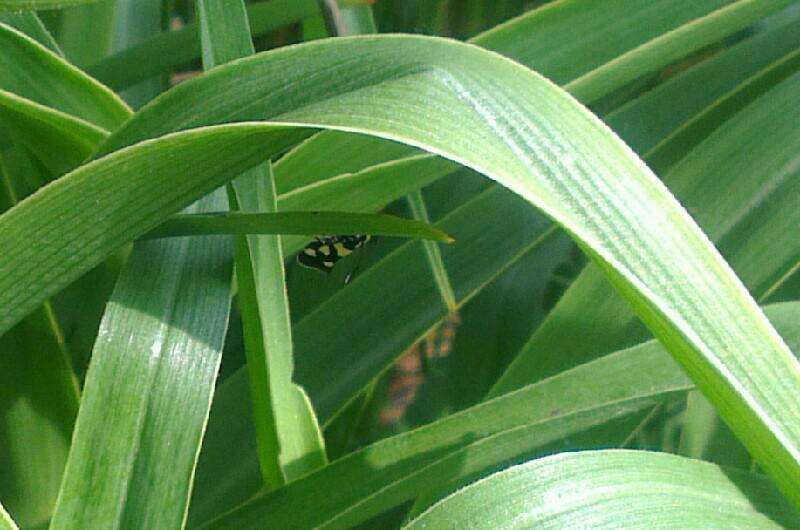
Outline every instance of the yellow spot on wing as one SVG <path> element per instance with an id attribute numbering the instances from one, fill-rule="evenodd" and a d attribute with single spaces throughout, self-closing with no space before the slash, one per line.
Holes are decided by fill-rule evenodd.
<path id="1" fill-rule="evenodd" d="M 331 254 L 330 248 L 326 245 L 324 245 L 320 247 L 319 252 L 325 256 L 327 256 Z"/>
<path id="2" fill-rule="evenodd" d="M 334 244 L 334 248 L 336 249 L 339 256 L 344 257 L 350 254 L 351 250 L 346 248 L 341 242 L 338 242 Z"/>

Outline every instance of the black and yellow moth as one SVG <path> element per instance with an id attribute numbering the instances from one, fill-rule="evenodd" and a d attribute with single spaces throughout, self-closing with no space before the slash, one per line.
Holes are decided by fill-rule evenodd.
<path id="1" fill-rule="evenodd" d="M 339 260 L 347 256 L 357 249 L 365 244 L 371 237 L 365 234 L 355 234 L 353 235 L 344 235 L 318 236 L 303 249 L 298 255 L 298 262 L 303 266 L 316 269 L 325 272 L 330 272 Z"/>

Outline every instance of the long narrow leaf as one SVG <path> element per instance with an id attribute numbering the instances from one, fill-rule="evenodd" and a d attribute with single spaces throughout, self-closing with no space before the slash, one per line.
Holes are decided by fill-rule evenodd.
<path id="1" fill-rule="evenodd" d="M 0 121 L 14 133 L 16 137 L 37 156 L 52 174 L 60 175 L 82 163 L 108 135 L 107 131 L 80 119 L 34 102 L 0 89 Z"/>
<path id="2" fill-rule="evenodd" d="M 657 90 L 634 101 L 623 110 L 608 117 L 610 126 L 625 133 L 625 138 L 644 148 L 652 146 L 704 105 L 715 106 L 715 98 L 731 87 L 738 91 L 737 83 L 747 79 L 748 73 L 784 54 L 797 45 L 797 35 L 791 19 L 784 26 L 749 40 L 681 75 Z M 300 341 L 305 345 L 297 354 L 309 357 L 307 362 L 313 367 L 320 363 L 338 382 L 347 373 L 352 376 L 357 367 L 372 368 L 377 375 L 419 337 L 418 333 L 433 327 L 435 323 L 421 324 L 418 329 L 410 326 L 385 328 L 382 334 L 394 337 L 390 343 L 396 348 L 390 351 L 380 345 L 363 343 L 361 338 L 370 335 L 370 331 L 382 329 L 381 318 L 371 319 L 362 316 L 355 320 L 364 326 L 362 331 L 354 329 L 340 342 L 318 342 L 314 337 L 341 335 L 337 332 L 320 334 L 312 327 L 301 326 L 301 330 L 308 329 L 309 339 Z M 352 137 L 332 130 L 315 135 L 282 158 L 276 167 L 281 183 L 289 190 L 297 182 L 316 179 L 324 181 L 324 174 L 339 171 L 350 171 L 374 160 L 376 155 L 387 154 L 394 156 L 405 154 L 403 147 L 369 138 Z M 448 222 L 447 228 L 460 237 L 460 244 L 446 250 L 453 260 L 449 264 L 453 270 L 472 270 L 480 275 L 482 258 L 509 251 L 512 261 L 519 256 L 510 246 L 509 232 L 517 233 L 519 229 L 512 228 L 500 229 L 496 220 L 489 222 L 499 230 L 494 234 L 490 228 L 471 230 L 466 216 L 463 227 Z M 398 308 L 398 302 L 383 298 L 373 298 L 372 294 L 380 284 L 403 284 L 402 276 L 387 275 L 369 284 L 356 281 L 349 291 L 322 307 L 315 321 L 317 326 L 324 326 L 335 315 L 348 314 L 361 315 L 383 305 Z M 318 371 L 310 370 L 302 375 L 323 418 L 328 418 L 329 403 L 336 400 L 335 395 L 348 395 L 326 392 L 324 400 L 314 399 L 318 389 L 331 386 L 326 383 L 314 384 Z M 415 306 L 408 292 L 400 305 L 398 317 L 407 322 L 419 322 L 419 315 L 433 313 L 420 311 L 419 307 L 430 308 L 433 300 Z M 513 45 L 516 26 L 533 20 L 533 16 L 525 16 L 501 29 L 500 34 L 507 34 L 508 40 L 496 38 L 494 43 L 502 46 Z M 712 195 L 696 196 L 689 194 L 681 197 L 698 209 L 719 199 Z M 483 206 L 492 211 L 508 212 L 513 208 L 525 206 L 500 201 L 496 204 L 487 202 Z M 472 252 L 472 261 L 457 259 L 467 242 L 481 241 Z M 473 296 L 475 285 L 459 288 L 465 298 L 457 297 L 460 305 Z M 418 172 L 425 168 L 425 156 L 413 157 L 416 162 L 409 172 Z M 364 380 L 352 377 L 347 380 L 353 385 L 349 398 L 356 394 Z M 753 268 L 765 270 L 765 256 L 754 255 Z M 589 319 L 569 318 L 569 322 L 602 322 L 601 315 Z M 319 205 L 326 201 L 324 193 L 330 188 L 322 185 L 319 190 Z M 596 326 L 597 332 L 607 334 L 610 328 L 605 324 Z M 350 176 L 346 173 L 339 177 L 330 177 L 331 184 L 338 179 L 346 181 Z M 593 335 L 587 344 L 603 344 Z M 563 24 L 576 23 L 571 17 L 563 17 Z M 430 163 L 442 163 L 440 158 L 427 157 Z M 501 265 L 499 261 L 484 264 L 483 268 Z M 613 316 L 621 311 L 616 309 L 605 313 Z M 662 117 L 659 108 L 670 109 Z M 739 259 L 737 266 L 744 266 L 747 261 Z M 427 291 L 422 290 L 420 295 L 427 299 Z M 571 14 L 580 18 L 582 10 Z M 383 365 L 376 361 L 379 357 L 384 357 Z M 539 36 L 547 25 L 537 29 Z M 776 213 L 774 218 L 781 219 L 784 215 Z M 532 241 L 539 235 L 535 233 L 530 235 Z M 543 65 L 556 68 L 545 60 Z M 364 170 L 364 176 L 370 175 L 372 171 Z M 713 86 L 704 80 L 714 79 Z M 467 267 L 468 263 L 476 264 L 476 268 Z M 403 253 L 403 259 L 414 259 Z M 626 28 L 626 37 L 633 28 Z M 649 124 L 643 131 L 641 123 Z M 328 156 L 334 151 L 339 157 Z M 541 55 L 548 57 L 546 48 Z M 355 187 L 349 196 L 358 192 Z M 649 10 L 646 16 L 655 16 Z"/>
<path id="3" fill-rule="evenodd" d="M 177 30 L 163 32 L 131 47 L 118 52 L 87 68 L 88 73 L 102 82 L 115 89 L 121 89 L 158 74 L 168 72 L 174 68 L 186 65 L 201 57 L 201 48 L 198 25 L 194 23 Z M 318 13 L 317 0 L 269 0 L 248 5 L 248 16 L 253 36 L 260 36 L 281 27 L 314 15 Z"/>
<path id="4" fill-rule="evenodd" d="M 613 2 L 593 3 L 568 1 L 552 2 L 506 22 L 471 39 L 472 43 L 504 55 L 532 68 L 559 83 L 566 84 L 599 68 L 623 54 L 730 3 L 730 0 L 706 0 L 689 3 L 679 0 L 655 0 L 645 3 L 635 0 L 617 0 Z M 354 137 L 335 131 L 323 131 L 302 144 L 282 158 L 275 167 L 279 184 L 284 180 L 284 174 L 292 175 L 292 179 L 317 178 L 321 175 L 334 175 L 359 170 L 371 165 L 413 154 L 407 147 L 369 137 Z M 330 157 L 331 151 L 337 152 L 337 156 Z"/>
<path id="5" fill-rule="evenodd" d="M 19 30 L 59 55 L 63 56 L 58 44 L 34 11 L 15 11 L 11 12 L 0 12 L 0 21 Z"/>
<path id="6" fill-rule="evenodd" d="M 697 528 L 782 528 L 800 524 L 800 515 L 785 504 L 772 485 L 761 476 L 722 469 L 712 464 L 661 453 L 613 450 L 556 455 L 511 468 L 471 485 L 440 502 L 404 528 L 454 527 L 459 528 L 590 528 L 604 529 L 619 528 L 621 520 L 628 527 Z M 681 508 L 677 509 L 658 509 L 665 506 Z"/>
<path id="7" fill-rule="evenodd" d="M 754 23 L 760 19 L 789 5 L 796 0 L 740 0 L 659 37 L 570 82 L 569 91 L 583 102 L 595 101 L 636 78 L 636 76 L 652 72 L 678 59 L 728 36 Z"/>
<path id="8" fill-rule="evenodd" d="M 236 253 L 237 277 L 240 281 L 240 307 L 245 335 L 248 370 L 251 375 L 251 393 L 255 408 L 259 453 L 265 484 L 272 488 L 326 464 L 326 457 L 322 436 L 315 416 L 305 392 L 293 382 L 294 367 L 292 333 L 281 240 L 280 236 L 268 237 L 237 238 Z M 254 53 L 244 1 L 224 2 L 216 0 L 196 0 L 200 19 L 204 67 L 210 67 Z M 232 205 L 255 216 L 258 211 L 277 216 L 277 195 L 274 176 L 270 164 L 254 168 L 236 179 L 229 190 L 229 200 Z"/>
<path id="9" fill-rule="evenodd" d="M 755 296 L 760 297 L 766 294 L 774 282 L 795 266 L 800 258 L 800 243 L 788 227 L 797 224 L 800 213 L 798 168 L 795 153 L 800 143 L 800 138 L 793 133 L 798 115 L 800 74 L 795 74 L 733 118 L 711 136 L 665 178 L 677 195 L 685 199 L 698 221 L 729 257 Z M 535 332 L 491 392 L 496 395 L 581 363 L 601 354 L 646 338 L 647 334 L 621 298 L 615 295 L 599 270 L 590 266 L 574 283 L 545 322 Z M 567 345 L 571 355 L 557 358 L 550 354 L 555 344 Z M 741 145 L 749 146 L 748 151 L 742 151 Z"/>
<path id="10" fill-rule="evenodd" d="M 226 234 L 300 234 L 304 235 L 327 234 L 353 234 L 357 233 L 427 239 L 448 243 L 455 241 L 451 237 L 426 223 L 384 214 L 357 214 L 346 212 L 274 212 L 266 213 L 189 214 L 175 216 L 144 236 L 146 238 L 175 237 L 193 235 Z"/>
<path id="11" fill-rule="evenodd" d="M 70 454 L 51 529 L 107 528 L 179 528 L 185 520 L 195 464 L 205 426 L 227 326 L 232 270 L 229 241 L 220 237 L 194 240 L 137 243 L 122 273 L 101 324 L 85 386 Z M 198 210 L 219 208 L 226 200 L 217 192 L 194 206 Z M 97 461 L 104 462 L 101 468 L 94 467 Z"/>
<path id="12" fill-rule="evenodd" d="M 71 114 L 105 129 L 113 130 L 130 116 L 130 109 L 114 93 L 71 65 L 62 58 L 21 32 L 0 22 L 0 88 L 32 100 L 43 105 L 49 106 L 67 114 Z M 17 72 L 25 72 L 24 77 Z"/>

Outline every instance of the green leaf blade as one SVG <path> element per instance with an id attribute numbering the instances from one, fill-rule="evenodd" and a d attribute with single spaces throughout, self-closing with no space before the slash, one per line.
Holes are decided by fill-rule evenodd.
<path id="1" fill-rule="evenodd" d="M 768 481 L 758 475 L 724 470 L 711 464 L 667 454 L 638 451 L 607 450 L 560 454 L 511 468 L 465 488 L 431 508 L 404 528 L 420 528 L 446 526 L 477 528 L 515 528 L 526 527 L 549 528 L 618 528 L 621 521 L 627 526 L 640 526 L 682 528 L 781 528 L 798 523 L 797 513 L 783 503 Z M 673 507 L 679 505 L 681 509 L 658 509 L 665 506 Z"/>
<path id="2" fill-rule="evenodd" d="M 50 106 L 64 113 L 73 115 L 107 130 L 115 129 L 130 116 L 131 112 L 125 103 L 114 93 L 67 62 L 61 57 L 16 29 L 0 23 L 0 88 L 32 100 L 43 105 Z M 27 76 L 19 76 L 13 72 L 25 71 Z"/>
<path id="3" fill-rule="evenodd" d="M 283 211 L 268 213 L 186 214 L 174 216 L 143 237 L 148 238 L 175 237 L 195 235 L 234 234 L 238 235 L 259 234 L 287 234 L 302 235 L 337 234 L 364 234 L 424 239 L 453 244 L 453 238 L 440 230 L 426 223 L 385 214 L 364 214 L 345 212 L 289 212 Z"/>
<path id="4" fill-rule="evenodd" d="M 281 238 L 276 236 L 253 236 L 237 241 L 237 271 L 243 281 L 240 287 L 241 305 L 247 344 L 248 369 L 251 374 L 251 392 L 257 417 L 259 452 L 263 476 L 268 487 L 277 486 L 322 466 L 327 462 L 323 439 L 312 407 L 303 390 L 293 383 L 294 359 L 291 323 Z M 252 54 L 254 50 L 250 36 L 251 32 L 244 2 L 222 2 L 215 0 L 197 0 L 196 5 L 199 13 L 204 66 L 209 67 Z M 229 191 L 229 201 L 252 215 L 261 212 L 277 217 L 277 196 L 274 174 L 270 162 L 265 166 L 258 166 L 234 181 Z M 267 446 L 272 441 L 276 446 Z"/>

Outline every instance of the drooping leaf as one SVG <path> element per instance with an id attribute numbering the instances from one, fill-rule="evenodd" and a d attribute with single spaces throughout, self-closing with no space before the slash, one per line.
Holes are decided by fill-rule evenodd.
<path id="1" fill-rule="evenodd" d="M 795 266 L 800 256 L 800 244 L 787 227 L 798 224 L 798 169 L 794 156 L 800 137 L 793 134 L 800 82 L 800 74 L 795 74 L 728 121 L 664 178 L 678 196 L 687 201 L 686 205 L 732 263 L 754 295 L 760 297 L 769 291 L 774 282 Z M 574 283 L 545 322 L 534 333 L 492 391 L 494 395 L 553 374 L 604 353 L 646 339 L 647 333 L 596 267 L 589 267 Z M 555 344 L 568 347 L 569 355 L 557 357 L 550 354 Z"/>

